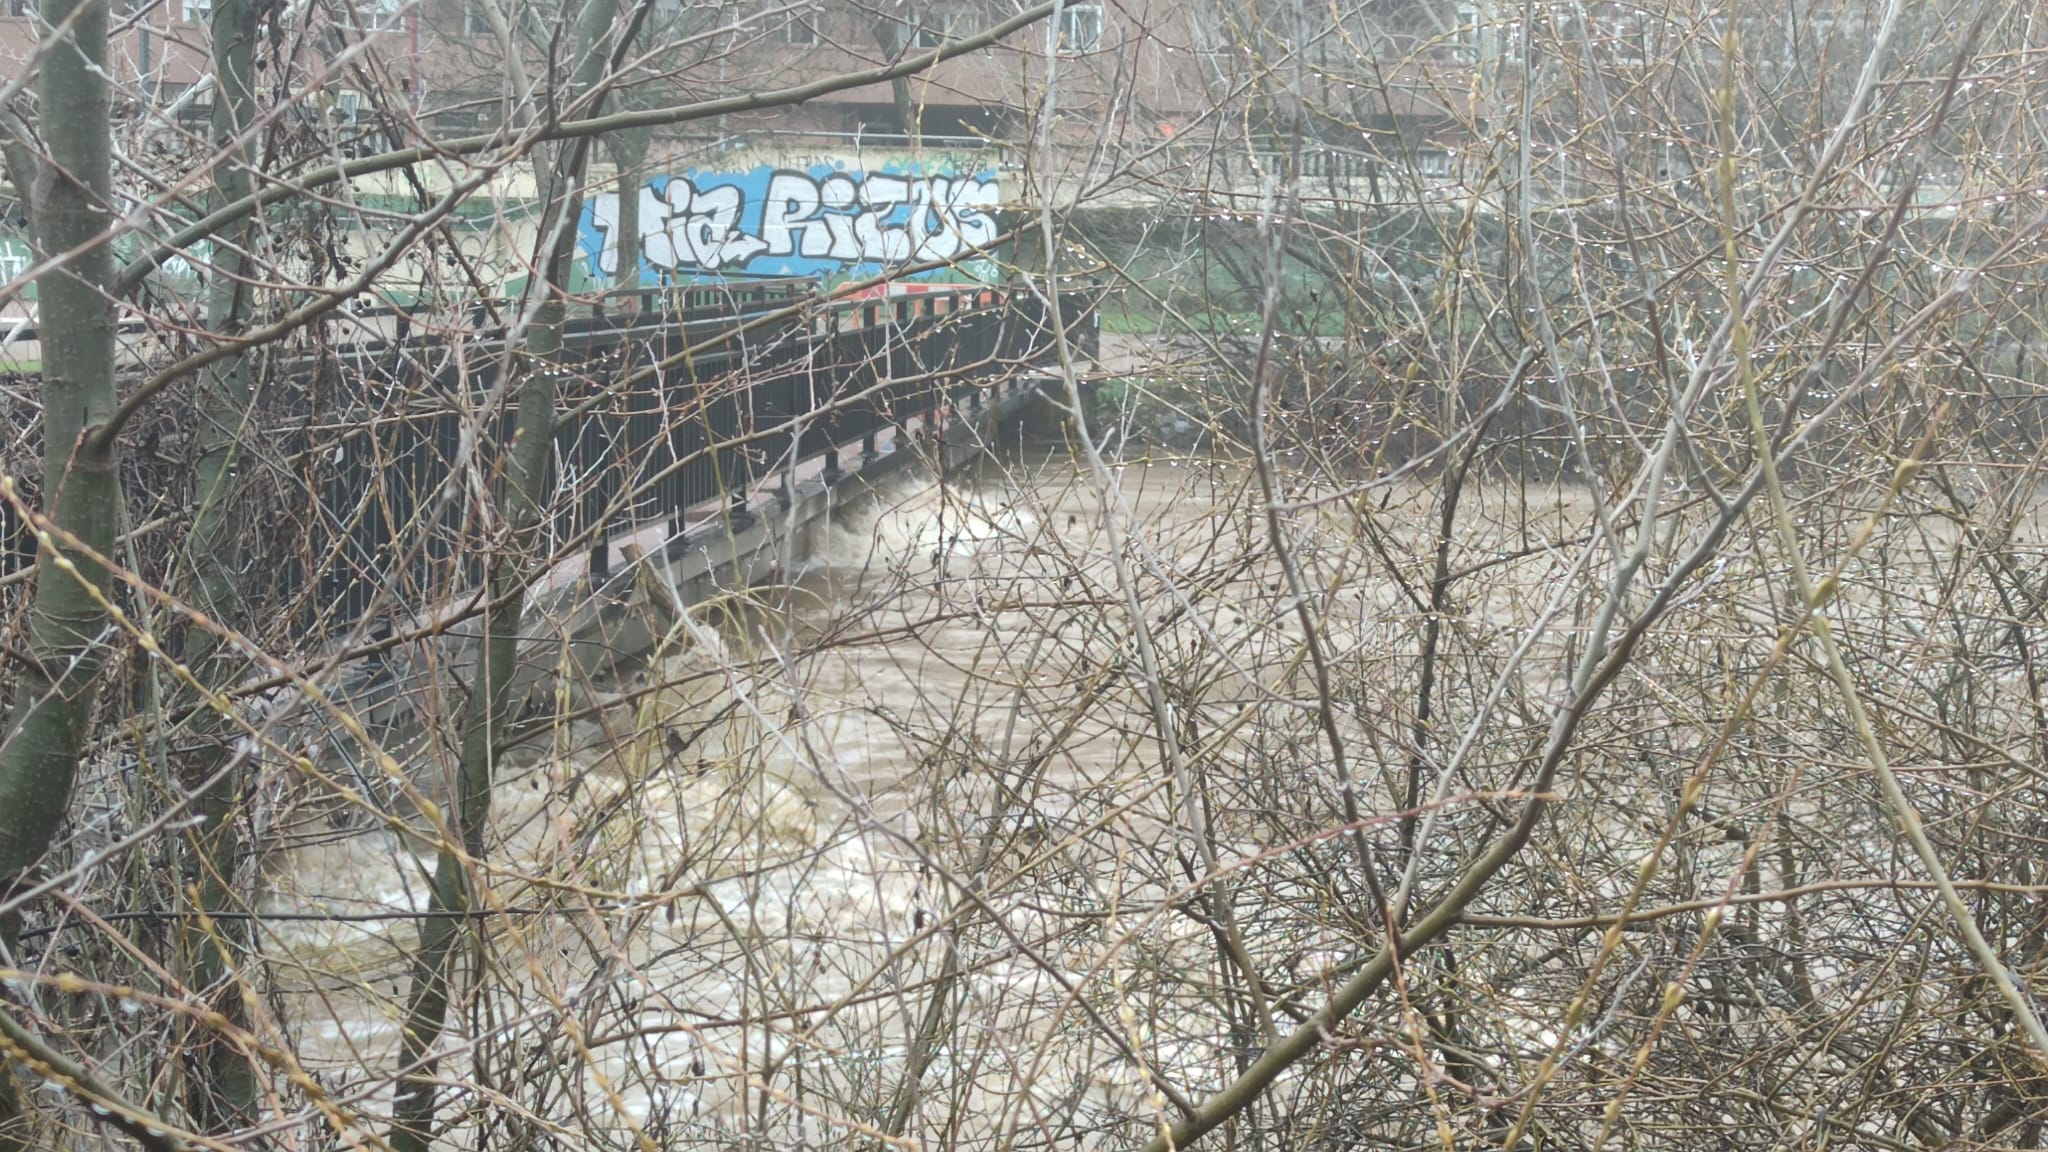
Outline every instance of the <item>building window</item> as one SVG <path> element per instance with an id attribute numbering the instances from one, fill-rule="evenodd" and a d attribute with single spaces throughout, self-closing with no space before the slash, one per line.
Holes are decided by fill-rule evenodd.
<path id="1" fill-rule="evenodd" d="M 791 11 L 788 5 L 777 0 L 769 0 L 771 11 L 770 19 L 772 40 L 779 43 L 800 46 L 812 46 L 819 43 L 818 14 L 814 8 L 800 6 Z"/>
<path id="2" fill-rule="evenodd" d="M 943 45 L 951 30 L 951 14 L 935 5 L 922 14 L 911 38 L 917 48 L 924 49 L 936 48 Z"/>
<path id="3" fill-rule="evenodd" d="M 488 129 L 489 114 L 485 111 L 476 109 L 439 112 L 433 117 L 432 126 L 438 136 L 449 138 L 480 134 Z"/>
<path id="4" fill-rule="evenodd" d="M 463 9 L 463 34 L 471 38 L 495 35 L 485 4 L 489 0 L 466 0 Z"/>
<path id="5" fill-rule="evenodd" d="M 1092 52 L 1101 49 L 1103 26 L 1103 11 L 1100 5 L 1070 5 L 1062 8 L 1059 32 L 1059 49 L 1068 53 Z"/>
<path id="6" fill-rule="evenodd" d="M 565 16 L 562 3 L 558 0 L 524 0 L 518 3 L 512 3 L 508 0 L 500 0 L 502 10 L 515 26 L 544 37 L 551 37 L 558 27 L 567 30 L 569 25 L 563 23 Z"/>
<path id="7" fill-rule="evenodd" d="M 212 0 L 182 0 L 182 20 L 187 23 L 205 23 L 210 17 Z"/>
<path id="8" fill-rule="evenodd" d="M 364 0 L 361 11 L 364 28 L 370 31 L 387 32 L 401 30 L 404 26 L 405 0 Z"/>
<path id="9" fill-rule="evenodd" d="M 161 101 L 167 107 L 174 109 L 176 117 L 181 121 L 205 121 L 211 114 L 214 91 L 211 81 L 207 80 L 189 85 L 164 83 L 160 89 Z"/>
<path id="10" fill-rule="evenodd" d="M 1615 61 L 1619 66 L 1633 68 L 1644 67 L 1653 54 L 1654 30 L 1650 13 L 1640 9 L 1624 9 L 1612 23 L 1612 37 Z"/>
<path id="11" fill-rule="evenodd" d="M 18 19 L 31 19 L 37 15 L 37 7 L 36 0 L 6 0 L 5 13 L 8 17 Z"/>
<path id="12" fill-rule="evenodd" d="M 1486 41 L 1490 32 L 1484 13 L 1474 4 L 1459 4 L 1456 14 L 1455 51 L 1457 58 L 1465 62 L 1478 62 L 1486 56 Z"/>
<path id="13" fill-rule="evenodd" d="M 1458 7 L 1453 53 L 1459 61 L 1467 63 L 1522 62 L 1526 51 L 1522 24 L 1519 18 L 1495 16 L 1490 10 L 1492 5 L 1482 0 L 1478 3 L 1461 3 Z M 1569 30 L 1571 17 L 1566 14 L 1558 25 L 1560 37 L 1575 36 Z"/>

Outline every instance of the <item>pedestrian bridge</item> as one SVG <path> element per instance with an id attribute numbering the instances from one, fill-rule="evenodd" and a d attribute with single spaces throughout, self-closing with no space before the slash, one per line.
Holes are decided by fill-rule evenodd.
<path id="1" fill-rule="evenodd" d="M 534 552 L 553 559 L 528 596 L 534 632 L 514 694 L 544 702 L 568 667 L 579 693 L 631 666 L 656 644 L 676 610 L 722 592 L 780 578 L 802 559 L 813 530 L 888 474 L 921 464 L 948 467 L 987 449 L 1040 399 L 1061 332 L 1084 363 L 1098 346 L 1091 296 L 1065 297 L 1056 313 L 1038 298 L 989 287 L 960 287 L 875 299 L 829 301 L 805 281 L 693 288 L 574 321 L 564 343 L 549 512 Z M 391 751 L 420 736 L 430 681 L 473 665 L 483 574 L 478 526 L 465 515 L 457 461 L 504 368 L 504 331 L 481 324 L 461 335 L 401 320 L 390 339 L 351 347 L 308 367 L 311 395 L 325 391 L 322 451 L 285 450 L 307 461 L 315 520 L 300 526 L 310 564 L 286 578 L 318 592 L 299 600 L 312 628 L 340 650 L 374 649 L 344 677 L 341 696 Z"/>

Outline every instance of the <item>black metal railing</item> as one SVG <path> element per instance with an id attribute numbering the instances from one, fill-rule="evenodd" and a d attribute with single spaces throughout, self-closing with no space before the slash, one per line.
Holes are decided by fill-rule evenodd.
<path id="1" fill-rule="evenodd" d="M 952 408 L 979 406 L 987 393 L 1051 350 L 1051 328 L 1043 304 L 990 289 L 941 292 L 793 308 L 794 296 L 766 286 L 745 296 L 623 317 L 595 317 L 572 326 L 559 365 L 562 420 L 555 435 L 548 515 L 538 552 L 554 555 L 580 542 L 595 573 L 608 571 L 616 534 L 660 524 L 671 537 L 711 518 L 746 520 L 755 501 L 788 497 L 799 469 L 817 462 L 827 483 L 841 475 L 843 453 L 876 459 L 881 439 L 904 451 L 906 427 L 935 432 Z M 308 453 L 317 510 L 302 555 L 318 573 L 317 615 L 327 627 L 361 618 L 384 586 L 403 590 L 394 603 L 444 602 L 482 577 L 460 511 L 441 507 L 470 414 L 495 385 L 499 368 L 485 332 L 479 354 L 460 361 L 432 342 L 410 348 L 403 335 L 384 348 L 362 348 L 336 381 L 360 420 L 327 451 Z M 1074 340 L 1091 353 L 1096 339 L 1091 298 L 1076 297 L 1062 307 Z M 509 411 L 490 431 L 509 435 Z"/>

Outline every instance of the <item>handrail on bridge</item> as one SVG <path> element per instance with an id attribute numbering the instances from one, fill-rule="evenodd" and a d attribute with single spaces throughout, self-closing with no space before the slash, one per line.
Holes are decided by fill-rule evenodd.
<path id="1" fill-rule="evenodd" d="M 577 422 L 558 429 L 552 463 L 558 500 L 541 551 L 555 552 L 574 540 L 587 545 L 592 575 L 609 572 L 615 535 L 661 523 L 672 540 L 708 517 L 743 524 L 756 495 L 789 501 L 798 471 L 819 464 L 828 485 L 843 475 L 841 453 L 857 450 L 864 464 L 907 448 L 913 426 L 921 437 L 938 431 L 958 406 L 973 411 L 1014 383 L 1015 370 L 1049 353 L 1051 327 L 1041 301 L 983 285 L 933 285 L 923 292 L 819 302 L 815 310 L 797 309 L 724 344 L 707 339 L 699 321 L 713 318 L 683 298 L 679 310 L 593 316 L 565 338 L 566 368 L 585 367 L 563 402 L 584 406 Z M 328 460 L 319 501 L 336 557 L 319 576 L 322 600 L 348 618 L 364 607 L 401 557 L 416 565 L 456 553 L 460 540 L 419 541 L 413 517 L 442 486 L 462 433 L 457 406 L 438 405 L 359 420 Z M 426 371 L 437 377 L 396 390 L 413 395 L 422 382 L 439 392 L 488 387 L 497 366 L 429 367 L 412 357 L 364 365 L 363 382 L 379 394 L 377 374 Z M 728 320 L 774 311 L 817 292 L 815 282 L 716 287 L 735 308 Z M 1063 318 L 1088 352 L 1096 338 L 1094 293 L 1062 298 Z"/>
<path id="2" fill-rule="evenodd" d="M 539 549 L 550 554 L 577 540 L 589 546 L 592 572 L 608 571 L 615 532 L 665 522 L 673 539 L 709 515 L 740 523 L 757 494 L 786 499 L 798 468 L 816 468 L 828 484 L 842 475 L 842 449 L 871 463 L 942 427 L 955 407 L 972 410 L 1016 384 L 1016 372 L 1048 354 L 1051 328 L 1041 300 L 982 285 L 937 285 L 907 294 L 828 300 L 813 281 L 780 280 L 676 288 L 653 310 L 592 309 L 565 334 L 566 405 L 594 404 L 557 430 L 551 463 L 557 497 Z M 445 589 L 479 577 L 459 520 L 426 514 L 446 488 L 473 410 L 446 398 L 493 387 L 501 358 L 433 355 L 446 339 L 489 339 L 489 333 L 424 330 L 355 347 L 360 354 L 273 363 L 272 371 L 300 375 L 299 386 L 268 389 L 258 421 L 268 457 L 289 463 L 275 474 L 278 556 L 250 567 L 268 587 L 249 590 L 254 598 L 289 604 L 317 630 L 358 618 L 384 586 Z M 0 572 L 33 563 L 34 538 L 0 506 Z M 1063 318 L 1087 351 L 1095 337 L 1094 294 L 1062 297 Z M 771 313 L 808 298 L 819 306 L 791 309 L 721 346 L 704 327 Z"/>

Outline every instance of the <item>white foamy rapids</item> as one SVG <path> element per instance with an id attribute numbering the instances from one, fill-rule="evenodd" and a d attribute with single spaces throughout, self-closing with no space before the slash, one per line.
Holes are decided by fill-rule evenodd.
<path id="1" fill-rule="evenodd" d="M 904 565 L 914 570 L 933 567 L 941 557 L 963 557 L 1029 542 L 1039 529 L 1039 519 L 1016 493 L 939 483 L 925 477 L 894 484 L 841 516 L 837 515 L 810 558 L 811 566 L 858 573 L 881 565 Z"/>

